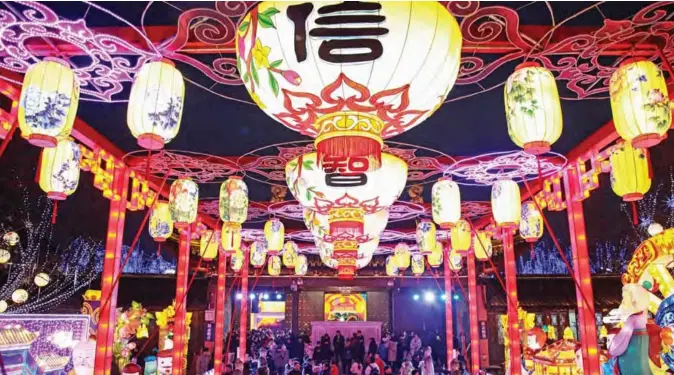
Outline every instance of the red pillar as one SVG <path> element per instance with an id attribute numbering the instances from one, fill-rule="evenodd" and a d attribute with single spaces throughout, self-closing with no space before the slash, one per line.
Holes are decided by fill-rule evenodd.
<path id="1" fill-rule="evenodd" d="M 471 365 L 472 369 L 471 373 L 477 373 L 480 368 L 480 349 L 479 330 L 478 301 L 480 297 L 478 294 L 477 281 L 477 277 L 475 257 L 473 253 L 469 253 L 467 256 L 468 286 L 469 310 L 470 339 L 471 359 Z"/>
<path id="2" fill-rule="evenodd" d="M 445 310 L 446 312 L 445 317 L 447 350 L 446 354 L 448 369 L 450 363 L 453 358 L 453 328 L 452 305 L 453 294 L 452 291 L 452 274 L 449 268 L 449 252 L 446 248 L 443 265 L 444 265 L 444 277 L 445 299 Z"/>
<path id="3" fill-rule="evenodd" d="M 511 370 L 510 375 L 522 375 L 521 352 L 521 346 L 518 317 L 518 299 L 516 279 L 516 265 L 513 240 L 513 231 L 510 229 L 503 229 L 503 238 L 504 260 L 506 291 L 508 327 L 508 335 L 510 344 L 509 348 L 510 358 L 509 358 Z"/>
<path id="4" fill-rule="evenodd" d="M 244 252 L 244 264 L 241 271 L 241 292 L 242 294 L 240 316 L 240 328 L 239 332 L 240 336 L 238 357 L 245 362 L 245 358 L 247 346 L 248 304 L 248 278 L 249 256 L 248 252 Z"/>
<path id="5" fill-rule="evenodd" d="M 101 301 L 100 317 L 97 332 L 94 375 L 107 375 L 111 373 L 112 359 L 112 345 L 116 323 L 117 293 L 118 284 L 113 287 L 114 281 L 120 271 L 121 252 L 124 229 L 129 171 L 120 165 L 114 170 L 113 183 L 113 194 L 110 200 L 110 207 L 101 286 L 101 294 L 103 298 L 110 296 L 109 301 Z"/>
<path id="6" fill-rule="evenodd" d="M 488 319 L 487 309 L 485 305 L 486 297 L 486 291 L 484 285 L 477 286 L 478 294 L 477 302 L 478 312 L 478 321 L 480 325 L 479 329 L 483 329 L 483 326 L 486 331 L 486 323 Z M 487 337 L 487 331 L 485 334 L 480 336 L 480 367 L 485 368 L 489 366 L 489 343 Z"/>
<path id="7" fill-rule="evenodd" d="M 226 297 L 226 272 L 227 258 L 225 253 L 221 251 L 218 258 L 217 294 L 216 296 L 215 317 L 215 330 L 214 363 L 214 375 L 221 375 L 222 371 L 222 366 L 224 343 L 225 304 Z"/>
<path id="8" fill-rule="evenodd" d="M 172 356 L 172 375 L 182 375 L 186 365 L 184 356 L 185 352 L 186 334 L 186 296 L 188 279 L 191 232 L 190 226 L 180 231 L 179 244 L 179 251 L 176 274 L 176 308 L 174 322 L 174 344 Z"/>
<path id="9" fill-rule="evenodd" d="M 594 303 L 593 290 L 591 282 L 591 276 L 582 201 L 577 201 L 573 199 L 579 188 L 579 182 L 576 168 L 567 168 L 565 173 L 564 184 L 572 252 L 573 269 L 575 278 L 579 281 L 581 289 L 576 288 L 578 312 L 578 324 L 583 360 L 584 373 L 590 375 L 600 375 L 600 365 L 598 347 L 597 328 L 594 313 L 594 306 L 587 306 L 583 297 L 587 298 L 588 303 Z"/>

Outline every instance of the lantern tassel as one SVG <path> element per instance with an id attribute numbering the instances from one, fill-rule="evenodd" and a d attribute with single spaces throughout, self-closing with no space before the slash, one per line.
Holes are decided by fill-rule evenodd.
<path id="1" fill-rule="evenodd" d="M 636 201 L 632 201 L 631 203 L 632 207 L 632 211 L 633 223 L 636 227 L 639 223 L 638 212 Z"/>
<path id="2" fill-rule="evenodd" d="M 347 159 L 351 157 L 366 157 L 369 163 L 368 168 L 370 171 L 379 169 L 381 166 L 381 155 L 382 147 L 379 141 L 368 137 L 352 136 L 337 136 L 320 141 L 316 146 L 317 152 L 317 161 L 320 167 L 325 158 L 343 159 Z"/>
<path id="3" fill-rule="evenodd" d="M 52 225 L 56 224 L 57 215 L 58 211 L 58 201 L 56 200 L 54 200 L 53 208 L 52 212 L 51 223 Z"/>
<path id="4" fill-rule="evenodd" d="M 157 257 L 161 257 L 161 242 L 158 242 L 157 245 L 158 245 L 157 248 Z"/>

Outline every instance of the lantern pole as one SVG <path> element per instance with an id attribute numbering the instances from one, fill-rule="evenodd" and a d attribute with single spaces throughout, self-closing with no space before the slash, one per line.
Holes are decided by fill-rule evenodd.
<path id="1" fill-rule="evenodd" d="M 453 349 L 454 337 L 453 333 L 452 298 L 452 277 L 449 265 L 449 255 L 450 251 L 446 246 L 445 251 L 443 264 L 444 268 L 444 277 L 445 299 L 445 319 L 446 341 L 446 349 L 447 367 L 448 369 L 453 358 L 453 354 L 454 348 Z"/>
<path id="2" fill-rule="evenodd" d="M 225 252 L 221 251 L 218 257 L 217 295 L 216 295 L 215 318 L 215 330 L 214 363 L 214 375 L 220 375 L 222 372 L 222 364 L 223 356 L 225 312 L 226 288 L 226 276 L 227 256 Z"/>
<path id="3" fill-rule="evenodd" d="M 241 302 L 239 336 L 238 358 L 245 362 L 245 357 L 247 350 L 247 335 L 248 313 L 248 273 L 249 261 L 250 255 L 246 252 L 244 252 L 244 263 L 241 272 L 241 289 L 242 297 Z"/>
<path id="4" fill-rule="evenodd" d="M 472 373 L 477 373 L 480 368 L 480 354 L 479 333 L 478 331 L 479 327 L 478 306 L 477 306 L 479 297 L 477 287 L 477 280 L 476 263 L 474 254 L 471 252 L 467 254 L 468 285 L 469 303 L 470 344 L 471 352 L 471 359 Z"/>
<path id="5" fill-rule="evenodd" d="M 172 375 L 182 375 L 184 371 L 185 367 L 186 316 L 186 298 L 189 267 L 190 244 L 191 238 L 191 224 L 186 228 L 180 231 L 179 240 L 179 248 L 178 261 L 176 273 L 176 296 L 175 300 L 176 308 L 174 320 L 174 344 L 172 356 Z"/>
<path id="6" fill-rule="evenodd" d="M 510 343 L 509 351 L 510 355 L 510 375 L 522 375 L 521 352 L 521 346 L 518 315 L 518 305 L 519 303 L 517 291 L 516 276 L 516 264 L 514 251 L 513 232 L 512 228 L 503 228 L 503 238 L 504 260 L 506 290 L 507 296 L 507 309 L 508 335 Z"/>
<path id="7" fill-rule="evenodd" d="M 94 375 L 110 375 L 112 364 L 112 345 L 114 337 L 114 331 L 116 324 L 117 292 L 117 285 L 113 284 L 116 275 L 120 274 L 120 268 L 121 252 L 124 228 L 129 175 L 130 171 L 119 164 L 114 170 L 113 181 L 113 192 L 110 202 L 110 207 L 101 285 L 101 295 L 108 296 L 108 301 L 102 301 L 96 341 Z"/>
<path id="8" fill-rule="evenodd" d="M 564 173 L 564 184 L 572 252 L 572 256 L 574 275 L 580 282 L 576 289 L 580 338 L 583 361 L 583 370 L 586 375 L 600 375 L 600 366 L 596 323 L 594 313 L 594 307 L 588 304 L 594 304 L 593 290 L 591 282 L 591 277 L 583 207 L 582 201 L 573 199 L 579 189 L 579 180 L 576 168 L 567 168 Z"/>

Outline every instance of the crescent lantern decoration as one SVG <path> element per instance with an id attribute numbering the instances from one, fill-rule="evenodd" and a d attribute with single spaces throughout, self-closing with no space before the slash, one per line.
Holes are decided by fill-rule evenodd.
<path id="1" fill-rule="evenodd" d="M 496 223 L 499 227 L 510 227 L 514 228 L 518 226 L 521 214 L 521 199 L 518 184 L 511 180 L 498 180 L 493 184 L 491 192 L 491 204 L 493 216 Z"/>
<path id="2" fill-rule="evenodd" d="M 557 141 L 562 132 L 562 113 L 560 100 L 555 79 L 551 72 L 534 62 L 527 62 L 517 66 L 514 73 L 506 81 L 504 90 L 505 102 L 505 110 L 508 127 L 508 132 L 513 142 L 530 154 L 538 155 L 549 151 L 552 144 Z"/>
<path id="3" fill-rule="evenodd" d="M 526 242 L 536 242 L 543 236 L 543 218 L 534 201 L 526 201 L 521 208 L 521 220 L 519 225 L 520 235 Z"/>
<path id="4" fill-rule="evenodd" d="M 430 253 L 435 250 L 436 242 L 436 228 L 434 223 L 428 220 L 423 220 L 417 225 L 416 232 L 416 239 L 419 249 L 423 255 L 431 254 Z"/>
<path id="5" fill-rule="evenodd" d="M 282 254 L 282 258 L 283 264 L 286 268 L 293 268 L 296 264 L 298 253 L 298 248 L 297 244 L 293 241 L 289 241 L 284 244 L 284 250 Z"/>
<path id="6" fill-rule="evenodd" d="M 610 176 L 611 186 L 614 192 L 626 202 L 641 200 L 646 192 L 650 189 L 651 183 L 651 168 L 647 149 L 633 148 L 628 142 L 624 142 L 613 149 L 610 156 L 610 163 L 611 169 Z"/>
<path id="7" fill-rule="evenodd" d="M 458 23 L 446 8 L 437 2 L 262 2 L 256 6 L 241 20 L 236 39 L 237 61 L 239 72 L 253 101 L 271 117 L 290 129 L 315 138 L 319 164 L 325 168 L 328 163 L 357 163 L 368 170 L 376 170 L 383 162 L 380 157 L 384 139 L 400 134 L 424 121 L 442 104 L 456 80 L 459 71 L 462 36 Z M 353 26 L 354 19 L 362 21 Z"/>
<path id="8" fill-rule="evenodd" d="M 278 218 L 274 218 L 269 220 L 265 223 L 264 230 L 264 234 L 266 239 L 267 245 L 267 252 L 271 255 L 278 255 L 284 245 L 284 225 Z"/>
<path id="9" fill-rule="evenodd" d="M 174 225 L 177 229 L 182 229 L 195 222 L 197 217 L 197 210 L 199 195 L 199 189 L 197 184 L 189 178 L 180 178 L 172 183 L 169 198 L 169 206 Z"/>
<path id="10" fill-rule="evenodd" d="M 628 59 L 621 64 L 611 77 L 609 87 L 610 98 L 613 115 L 613 119 L 617 133 L 634 147 L 648 148 L 661 142 L 665 137 L 667 130 L 671 127 L 672 118 L 667 87 L 662 71 L 652 62 L 641 59 Z"/>
<path id="11" fill-rule="evenodd" d="M 79 86 L 73 71 L 63 60 L 48 58 L 31 66 L 26 73 L 24 77 L 17 120 L 23 137 L 35 146 L 47 148 L 56 147 L 59 140 L 64 140 L 68 138 L 72 130 L 77 110 L 79 98 Z"/>
<path id="12" fill-rule="evenodd" d="M 493 250 L 491 235 L 488 231 L 477 231 L 477 233 L 473 235 L 473 244 L 474 254 L 477 260 L 482 261 L 488 261 L 491 256 L 492 256 Z"/>
<path id="13" fill-rule="evenodd" d="M 146 149 L 153 150 L 161 149 L 176 136 L 179 130 L 183 109 L 185 86 L 182 74 L 176 69 L 174 64 L 169 60 L 162 60 L 149 62 L 143 65 L 136 75 L 131 89 L 127 111 L 127 125 L 140 146 Z"/>
<path id="14" fill-rule="evenodd" d="M 472 233 L 470 225 L 466 220 L 461 219 L 457 223 L 451 230 L 450 235 L 451 244 L 452 250 L 460 254 L 468 253 L 471 247 Z"/>
<path id="15" fill-rule="evenodd" d="M 240 176 L 231 176 L 226 181 L 221 184 L 219 198 L 219 212 L 220 218 L 223 222 L 222 229 L 222 242 L 225 253 L 230 253 L 241 247 L 241 224 L 247 220 L 249 199 L 247 186 Z"/>
<path id="16" fill-rule="evenodd" d="M 173 222 L 169 208 L 168 202 L 162 201 L 157 201 L 151 212 L 149 227 L 150 236 L 157 242 L 165 242 L 171 235 L 173 231 Z"/>
<path id="17" fill-rule="evenodd" d="M 459 187 L 457 183 L 445 177 L 443 177 L 433 185 L 432 192 L 432 213 L 433 221 L 443 229 L 450 228 L 458 222 L 461 217 L 461 199 Z"/>
<path id="18" fill-rule="evenodd" d="M 80 148 L 75 142 L 70 139 L 59 140 L 56 147 L 42 149 L 39 170 L 39 185 L 42 190 L 47 193 L 48 198 L 54 200 L 64 200 L 76 190 L 79 181 L 81 152 Z"/>
<path id="19" fill-rule="evenodd" d="M 409 247 L 406 243 L 400 243 L 395 246 L 394 252 L 397 268 L 403 271 L 410 267 L 410 259 L 411 255 Z"/>

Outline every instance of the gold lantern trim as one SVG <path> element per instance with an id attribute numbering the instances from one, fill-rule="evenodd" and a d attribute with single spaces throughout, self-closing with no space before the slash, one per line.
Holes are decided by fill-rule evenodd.
<path id="1" fill-rule="evenodd" d="M 451 244 L 452 250 L 462 254 L 466 253 L 470 250 L 471 246 L 472 238 L 472 233 L 470 225 L 467 220 L 461 219 L 456 224 L 451 230 L 450 235 Z"/>
<path id="2" fill-rule="evenodd" d="M 434 222 L 444 229 L 453 227 L 461 218 L 461 199 L 459 187 L 457 183 L 448 178 L 443 177 L 433 185 L 432 192 L 432 214 Z"/>
<path id="3" fill-rule="evenodd" d="M 519 227 L 521 237 L 527 242 L 536 242 L 543 236 L 543 226 L 544 224 L 542 214 L 538 209 L 535 202 L 531 201 L 526 201 L 521 208 L 521 219 Z"/>
<path id="4" fill-rule="evenodd" d="M 152 210 L 148 227 L 150 236 L 157 242 L 165 242 L 170 237 L 173 232 L 173 222 L 168 202 L 162 201 L 157 201 Z"/>
<path id="5" fill-rule="evenodd" d="M 395 246 L 394 252 L 395 260 L 398 269 L 404 271 L 410 267 L 411 255 L 409 246 L 405 243 L 400 243 Z"/>
<path id="6" fill-rule="evenodd" d="M 242 236 L 241 231 L 241 224 L 233 222 L 224 222 L 222 226 L 221 233 L 221 246 L 225 254 L 229 255 L 241 249 Z"/>
<path id="7" fill-rule="evenodd" d="M 622 144 L 615 146 L 611 153 L 610 160 L 611 171 L 610 174 L 611 187 L 615 193 L 627 202 L 637 201 L 642 199 L 644 194 L 650 189 L 652 176 L 648 150 L 639 148 L 632 147 L 627 141 Z"/>
<path id="8" fill-rule="evenodd" d="M 197 183 L 188 178 L 180 178 L 172 183 L 170 191 L 169 202 L 169 206 L 174 225 L 177 229 L 182 229 L 195 222 L 197 217 L 197 211 L 199 196 L 199 189 Z"/>
<path id="9" fill-rule="evenodd" d="M 220 246 L 220 235 L 219 231 L 214 231 L 209 229 L 204 231 L 201 235 L 200 240 L 200 252 L 199 254 L 204 260 L 209 261 L 214 259 L 218 255 L 218 251 Z"/>
<path id="10" fill-rule="evenodd" d="M 231 176 L 221 185 L 219 197 L 219 211 L 220 217 L 223 222 L 230 222 L 242 224 L 247 219 L 249 202 L 247 186 L 240 176 Z"/>
<path id="11" fill-rule="evenodd" d="M 436 243 L 436 228 L 434 223 L 428 220 L 423 220 L 417 225 L 416 232 L 416 239 L 419 249 L 422 254 L 426 255 L 430 253 L 435 249 Z"/>
<path id="12" fill-rule="evenodd" d="M 264 229 L 264 233 L 267 244 L 267 252 L 271 255 L 277 255 L 283 249 L 284 243 L 284 225 L 280 220 L 276 218 L 272 218 L 265 223 Z"/>
<path id="13" fill-rule="evenodd" d="M 268 263 L 268 274 L 271 276 L 279 276 L 281 272 L 281 260 L 279 256 L 275 255 L 271 256 L 270 257 Z"/>
<path id="14" fill-rule="evenodd" d="M 491 235 L 488 231 L 477 231 L 473 236 L 473 244 L 474 254 L 477 260 L 482 261 L 488 261 L 491 256 L 492 256 L 493 250 Z"/>
<path id="15" fill-rule="evenodd" d="M 494 220 L 499 227 L 511 228 L 515 228 L 519 225 L 519 221 L 521 216 L 521 202 L 520 191 L 517 183 L 511 180 L 498 180 L 493 184 L 491 192 L 491 205 Z"/>
<path id="16" fill-rule="evenodd" d="M 298 254 L 298 248 L 297 244 L 293 241 L 289 241 L 284 244 L 284 250 L 282 256 L 283 265 L 288 268 L 294 268 L 296 263 Z"/>
<path id="17" fill-rule="evenodd" d="M 59 140 L 55 147 L 42 149 L 39 170 L 39 185 L 42 190 L 47 193 L 48 198 L 54 200 L 64 200 L 70 195 L 74 193 L 78 186 L 80 171 L 81 149 L 74 141 L 68 138 Z"/>

